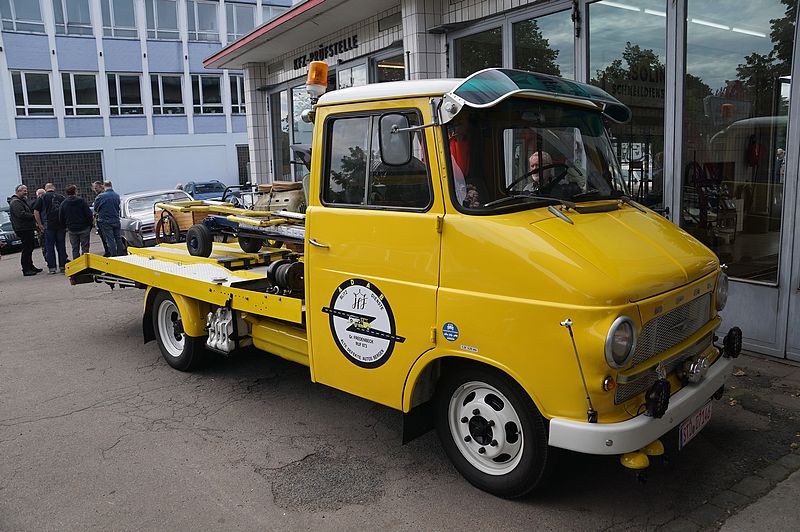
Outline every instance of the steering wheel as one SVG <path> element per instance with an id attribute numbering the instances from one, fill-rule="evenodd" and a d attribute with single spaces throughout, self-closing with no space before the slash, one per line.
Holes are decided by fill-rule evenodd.
<path id="1" fill-rule="evenodd" d="M 561 172 L 556 172 L 553 178 L 549 181 L 550 182 L 539 190 L 543 192 L 545 188 L 549 191 L 551 187 L 562 180 L 566 176 L 570 166 L 564 163 L 552 163 L 554 164 L 545 165 L 526 173 L 514 180 L 503 188 L 505 193 L 510 194 L 514 186 L 526 179 L 537 173 L 541 176 L 543 171 L 556 168 L 561 168 Z"/>

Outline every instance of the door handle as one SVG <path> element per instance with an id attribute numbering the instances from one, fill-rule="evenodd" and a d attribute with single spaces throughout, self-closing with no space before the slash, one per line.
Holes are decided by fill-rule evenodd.
<path id="1" fill-rule="evenodd" d="M 310 244 L 316 247 L 327 249 L 331 248 L 330 247 L 329 245 L 321 243 L 312 238 L 309 241 Z"/>

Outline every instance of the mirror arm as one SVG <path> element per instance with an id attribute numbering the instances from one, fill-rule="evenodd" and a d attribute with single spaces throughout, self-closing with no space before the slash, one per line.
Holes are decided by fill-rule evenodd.
<path id="1" fill-rule="evenodd" d="M 404 132 L 409 132 L 421 130 L 425 129 L 429 127 L 437 125 L 436 123 L 430 123 L 417 126 L 412 126 L 405 128 L 400 128 L 396 126 L 392 126 L 391 131 L 392 135 L 393 134 Z"/>

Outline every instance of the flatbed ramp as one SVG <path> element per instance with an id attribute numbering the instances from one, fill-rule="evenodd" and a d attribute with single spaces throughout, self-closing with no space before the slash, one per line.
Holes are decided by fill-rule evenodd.
<path id="1" fill-rule="evenodd" d="M 129 255 L 116 257 L 104 257 L 92 254 L 86 254 L 67 264 L 66 273 L 72 284 L 99 282 L 144 288 L 156 288 L 218 306 L 222 306 L 261 317 L 275 319 L 298 324 L 304 324 L 304 299 L 268 293 L 267 266 L 271 261 L 289 254 L 288 250 L 275 249 L 262 253 L 245 253 L 228 244 L 215 243 L 211 257 L 207 258 L 190 255 L 183 244 L 164 244 L 151 248 L 129 248 Z"/>

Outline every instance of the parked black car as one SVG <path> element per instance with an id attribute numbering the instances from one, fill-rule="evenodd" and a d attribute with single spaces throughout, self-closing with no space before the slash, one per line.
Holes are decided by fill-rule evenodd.
<path id="1" fill-rule="evenodd" d="M 20 250 L 22 246 L 22 241 L 14 232 L 10 218 L 10 212 L 8 207 L 0 207 L 0 240 L 6 244 L 2 247 L 0 247 L 0 253 L 4 254 Z"/>

